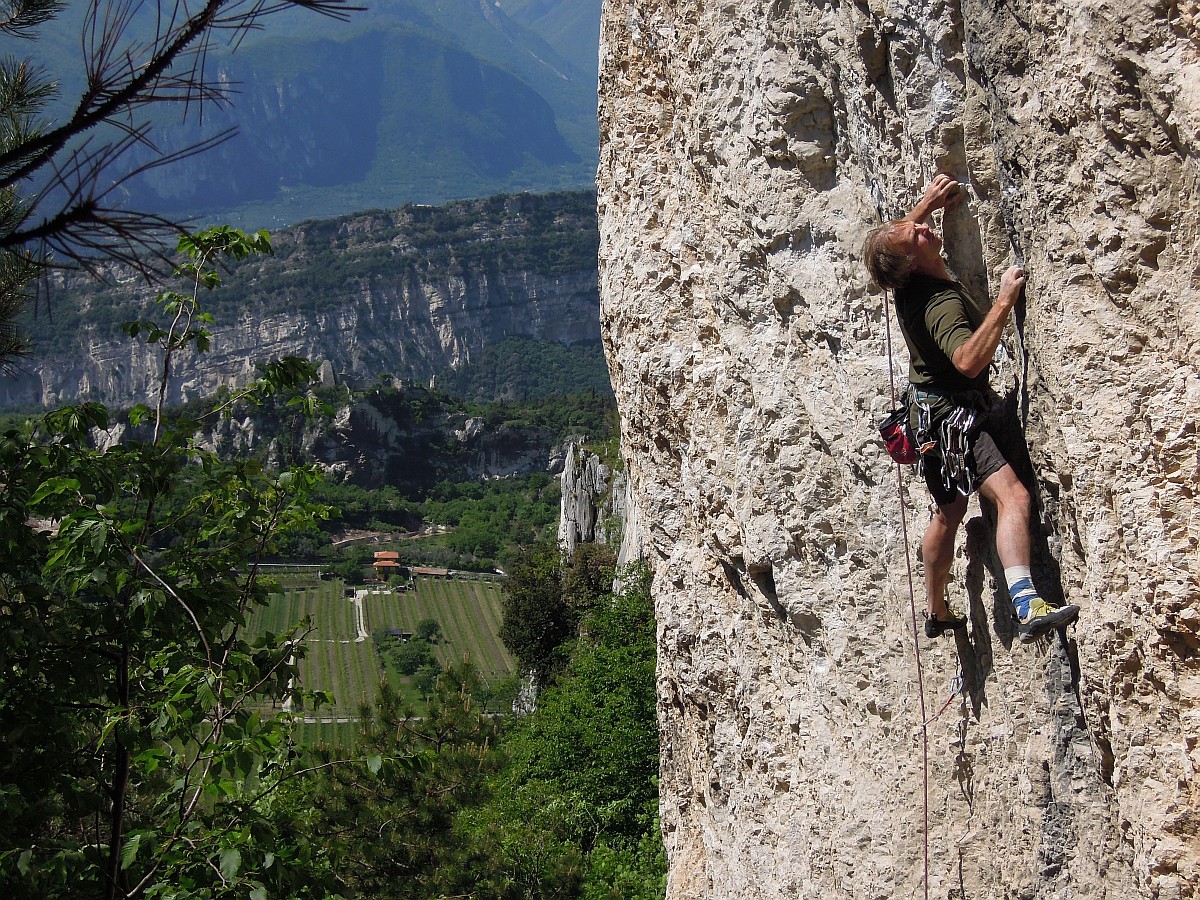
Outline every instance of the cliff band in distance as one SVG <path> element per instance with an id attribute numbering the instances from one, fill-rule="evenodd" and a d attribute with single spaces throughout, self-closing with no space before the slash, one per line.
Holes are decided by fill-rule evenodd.
<path id="1" fill-rule="evenodd" d="M 607 0 L 602 21 L 599 185 L 602 328 L 620 411 L 632 506 L 652 568 L 659 625 L 662 818 L 670 863 L 669 898 L 920 897 L 923 889 L 921 714 L 895 473 L 872 428 L 890 407 L 883 296 L 868 285 L 859 250 L 869 227 L 908 210 L 929 177 L 946 170 L 968 186 L 970 198 L 947 211 L 942 225 L 951 266 L 975 294 L 994 296 L 1001 272 L 1021 254 L 1028 272 L 1027 303 L 1010 325 L 991 381 L 1026 425 L 1028 478 L 1036 494 L 1035 576 L 1084 610 L 1068 641 L 1019 646 L 993 553 L 989 512 L 974 507 L 950 587 L 957 607 L 970 610 L 970 636 L 921 645 L 928 716 L 943 706 L 961 664 L 964 692 L 928 725 L 931 898 L 1200 898 L 1200 530 L 1195 502 L 1200 402 L 1199 253 L 1200 35 L 1195 2 L 976 3 L 838 2 L 659 3 Z M 926 492 L 905 473 L 909 531 L 918 536 L 929 512 Z"/>
<path id="2" fill-rule="evenodd" d="M 256 363 L 293 354 L 326 363 L 326 377 L 368 385 L 379 379 L 428 384 L 445 371 L 473 362 L 508 337 L 573 345 L 598 342 L 594 201 L 589 191 L 546 195 L 507 195 L 434 207 L 414 206 L 304 223 L 272 236 L 274 255 L 248 261 L 228 274 L 224 285 L 201 301 L 216 319 L 211 352 L 195 358 L 185 354 L 167 400 L 174 404 L 243 385 L 256 378 Z M 49 313 L 25 324 L 36 351 L 14 376 L 0 382 L 0 407 L 66 403 L 90 398 L 117 406 L 154 401 L 161 363 L 155 349 L 129 339 L 119 330 L 121 321 L 160 318 L 150 299 L 165 285 L 148 285 L 130 269 L 112 268 L 107 285 L 98 288 L 91 277 L 54 275 Z"/>

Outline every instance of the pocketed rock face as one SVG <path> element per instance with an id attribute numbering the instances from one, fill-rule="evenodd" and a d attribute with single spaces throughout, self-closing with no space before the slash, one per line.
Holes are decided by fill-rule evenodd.
<path id="1" fill-rule="evenodd" d="M 924 876 L 922 716 L 928 724 L 929 897 L 1200 898 L 1200 600 L 1196 502 L 1200 339 L 1198 170 L 1200 57 L 1196 3 L 772 3 L 607 2 L 601 31 L 601 310 L 635 509 L 653 576 L 660 632 L 663 823 L 670 861 L 669 898 L 922 897 Z M 868 286 L 859 247 L 875 221 L 904 214 L 936 171 L 950 171 L 967 185 L 968 200 L 945 213 L 946 253 L 965 284 L 991 297 L 1017 250 L 1028 268 L 1027 309 L 1010 324 L 992 383 L 1026 425 L 1029 482 L 1036 490 L 1035 579 L 1084 609 L 1067 642 L 1016 643 L 987 518 L 974 506 L 955 566 L 951 601 L 972 615 L 969 637 L 921 643 L 925 707 L 918 686 L 896 475 L 872 428 L 890 407 L 883 296 Z M 926 491 L 908 477 L 905 512 L 914 551 L 929 514 Z M 961 663 L 966 688 L 940 714 Z"/>

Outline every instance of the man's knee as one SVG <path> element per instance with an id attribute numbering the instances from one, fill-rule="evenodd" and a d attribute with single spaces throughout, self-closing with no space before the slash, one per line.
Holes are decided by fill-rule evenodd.
<path id="1" fill-rule="evenodd" d="M 1012 489 L 1012 496 L 1010 501 L 1024 516 L 1028 517 L 1032 502 L 1030 493 L 1023 483 L 1019 480 L 1014 480 L 1014 485 Z"/>
<path id="2" fill-rule="evenodd" d="M 1000 512 L 1028 517 L 1031 505 L 1031 497 L 1029 491 L 1017 476 L 1011 466 L 1007 465 L 984 481 L 980 488 L 982 493 L 998 507 Z"/>
<path id="3" fill-rule="evenodd" d="M 966 498 L 960 498 L 953 503 L 937 507 L 925 534 L 923 543 L 928 551 L 934 551 L 947 546 L 952 549 L 957 531 L 965 516 L 967 505 Z"/>
<path id="4" fill-rule="evenodd" d="M 934 514 L 934 519 L 941 525 L 948 528 L 952 531 L 956 530 L 965 517 L 968 504 L 967 498 L 959 496 L 954 502 L 942 506 L 938 506 Z"/>

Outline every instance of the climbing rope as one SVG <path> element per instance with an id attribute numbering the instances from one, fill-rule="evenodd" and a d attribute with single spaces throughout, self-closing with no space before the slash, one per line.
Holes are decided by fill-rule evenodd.
<path id="1" fill-rule="evenodd" d="M 949 706 L 962 691 L 963 681 L 963 676 L 961 666 L 960 666 L 956 675 L 951 681 L 949 696 L 937 713 L 922 722 L 921 729 L 925 728 L 944 713 Z"/>
<path id="2" fill-rule="evenodd" d="M 931 720 L 927 717 L 923 683 L 923 675 L 910 549 L 908 535 L 903 473 L 901 465 L 896 463 L 897 486 L 910 604 L 910 612 L 920 708 L 922 756 L 923 836 L 923 880 L 925 900 L 929 898 L 929 773 L 928 750 L 928 725 Z M 894 373 L 890 322 L 890 292 L 884 290 L 885 302 L 884 313 L 892 409 L 898 404 Z"/>

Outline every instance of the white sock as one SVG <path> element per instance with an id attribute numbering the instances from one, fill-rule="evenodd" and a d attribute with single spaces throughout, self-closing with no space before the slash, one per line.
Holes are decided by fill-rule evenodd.
<path id="1" fill-rule="evenodd" d="M 1013 605 L 1018 618 L 1023 618 L 1028 615 L 1031 602 L 1039 596 L 1032 582 L 1031 570 L 1029 566 L 1013 566 L 1004 569 L 1004 573 Z"/>

